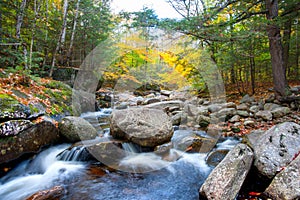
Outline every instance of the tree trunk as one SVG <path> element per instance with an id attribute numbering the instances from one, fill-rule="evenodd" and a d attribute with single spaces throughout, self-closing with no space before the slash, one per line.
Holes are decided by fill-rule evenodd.
<path id="1" fill-rule="evenodd" d="M 72 49 L 75 36 L 76 29 L 78 16 L 79 10 L 80 0 L 78 0 L 76 6 L 74 21 L 73 26 L 70 42 L 70 44 L 67 54 L 67 65 L 70 66 L 70 62 L 71 54 Z"/>
<path id="2" fill-rule="evenodd" d="M 285 72 L 290 71 L 288 70 L 289 66 L 289 57 L 290 41 L 291 34 L 292 22 L 292 18 L 291 20 L 290 16 L 284 24 L 284 28 L 283 43 L 283 58 L 284 68 Z"/>
<path id="3" fill-rule="evenodd" d="M 280 28 L 276 25 L 275 20 L 278 15 L 278 0 L 266 0 L 266 4 L 267 12 L 266 16 L 269 21 L 269 23 L 267 26 L 267 30 L 269 41 L 269 46 L 271 58 L 272 69 L 273 77 L 273 81 L 275 93 L 277 99 L 285 98 L 288 94 L 288 87 L 285 73 L 283 57 L 283 48 L 281 42 Z"/>
<path id="4" fill-rule="evenodd" d="M 31 40 L 30 45 L 29 62 L 29 69 L 31 69 L 32 65 L 32 60 L 33 48 L 35 36 L 36 27 L 36 23 L 38 18 L 38 14 L 40 10 L 41 4 L 41 2 L 37 3 L 38 0 L 34 0 L 34 19 L 31 32 L 32 32 Z"/>
<path id="5" fill-rule="evenodd" d="M 49 76 L 52 77 L 54 70 L 56 59 L 56 55 L 59 50 L 60 49 L 61 49 L 64 44 L 65 40 L 66 31 L 67 23 L 67 14 L 68 4 L 68 0 L 64 0 L 63 13 L 63 20 L 62 27 L 59 39 L 58 39 L 56 47 L 54 51 L 52 60 L 51 67 L 50 71 Z"/>
<path id="6" fill-rule="evenodd" d="M 23 21 L 25 6 L 26 8 L 26 0 L 23 0 L 21 3 L 19 11 L 17 16 L 16 29 L 16 38 L 19 39 L 20 39 L 21 33 L 21 29 Z"/>

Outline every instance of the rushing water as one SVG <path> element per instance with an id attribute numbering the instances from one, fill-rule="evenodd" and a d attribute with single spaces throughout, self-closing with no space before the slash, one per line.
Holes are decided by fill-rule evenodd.
<path id="1" fill-rule="evenodd" d="M 70 180 L 73 177 L 82 173 L 85 167 L 85 163 L 57 161 L 56 155 L 65 149 L 68 145 L 61 145 L 54 147 L 50 148 L 42 152 L 34 159 L 29 161 L 25 161 L 5 176 L 0 179 L 0 199 L 15 200 L 23 199 L 28 196 L 40 190 L 48 189 L 56 185 L 64 185 L 66 181 Z"/>
<path id="2" fill-rule="evenodd" d="M 72 200 L 98 200 L 115 199 L 130 200 L 134 199 L 145 200 L 155 200 L 159 199 L 194 200 L 198 199 L 198 190 L 212 169 L 205 162 L 206 154 L 195 153 L 191 154 L 181 152 L 175 149 L 171 149 L 170 155 L 174 154 L 176 159 L 169 161 L 162 159 L 162 157 L 150 152 L 142 153 L 133 145 L 129 143 L 124 143 L 122 148 L 130 153 L 119 164 L 122 168 L 126 167 L 132 171 L 139 172 L 140 167 L 148 173 L 131 173 L 109 169 L 96 162 L 82 162 L 78 161 L 83 149 L 82 147 L 76 147 L 67 153 L 62 153 L 69 145 L 61 145 L 50 148 L 42 152 L 33 159 L 25 161 L 6 175 L 0 179 L 0 199 L 20 200 L 25 198 L 40 190 L 50 189 L 55 186 L 63 186 L 67 192 L 63 199 Z M 97 129 L 99 134 L 106 138 L 109 132 L 107 118 L 110 114 L 111 110 L 107 109 L 100 112 L 82 114 L 82 117 L 91 122 Z M 219 144 L 219 148 L 231 148 L 238 141 L 234 140 L 227 140 Z M 59 157 L 63 161 L 58 160 Z"/>

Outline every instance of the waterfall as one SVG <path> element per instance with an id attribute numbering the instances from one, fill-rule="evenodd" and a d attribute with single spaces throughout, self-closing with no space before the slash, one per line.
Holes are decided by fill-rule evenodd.
<path id="1" fill-rule="evenodd" d="M 67 147 L 66 145 L 61 145 L 59 146 L 53 147 L 46 150 L 41 153 L 34 159 L 30 162 L 26 161 L 22 163 L 15 169 L 10 172 L 5 176 L 0 179 L 0 199 L 5 199 L 22 200 L 36 192 L 40 190 L 47 189 L 63 183 L 66 180 L 74 176 L 81 173 L 85 167 L 85 165 L 81 163 L 67 162 L 60 161 L 56 159 L 56 155 Z"/>
<path id="2" fill-rule="evenodd" d="M 93 159 L 91 155 L 88 151 L 85 146 L 76 146 L 69 149 L 67 149 L 62 152 L 61 153 L 57 155 L 57 159 L 63 161 L 88 161 L 92 159 Z"/>

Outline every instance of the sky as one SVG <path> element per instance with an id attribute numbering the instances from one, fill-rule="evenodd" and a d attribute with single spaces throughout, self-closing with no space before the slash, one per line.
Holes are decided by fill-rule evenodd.
<path id="1" fill-rule="evenodd" d="M 154 9 L 159 18 L 180 18 L 180 15 L 167 3 L 163 0 L 113 0 L 112 3 L 112 8 L 115 13 L 117 13 L 123 10 L 129 12 L 138 11 L 143 10 L 141 9 L 145 6 Z"/>

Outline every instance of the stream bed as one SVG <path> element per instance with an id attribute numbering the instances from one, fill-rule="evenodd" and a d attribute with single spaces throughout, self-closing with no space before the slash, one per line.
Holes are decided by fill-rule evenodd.
<path id="1" fill-rule="evenodd" d="M 205 161 L 207 154 L 201 153 L 187 153 L 172 149 L 175 153 L 180 154 L 180 158 L 173 161 L 165 161 L 160 157 L 151 152 L 143 153 L 131 153 L 120 162 L 120 165 L 133 169 L 141 167 L 139 166 L 154 168 L 144 173 L 133 173 L 115 170 L 107 167 L 96 161 L 91 162 L 69 161 L 61 161 L 56 157 L 72 144 L 63 144 L 57 146 L 51 147 L 43 151 L 32 159 L 22 162 L 14 169 L 0 179 L 0 199 L 20 200 L 25 199 L 34 193 L 41 190 L 51 189 L 55 186 L 62 186 L 66 192 L 63 199 L 70 200 L 97 200 L 116 199 L 128 200 L 137 199 L 141 200 L 174 199 L 194 200 L 199 199 L 198 191 L 202 184 L 213 168 L 207 165 Z M 107 137 L 109 132 L 107 125 L 107 121 L 103 120 L 110 115 L 110 110 L 104 110 L 99 112 L 84 114 L 81 116 L 93 124 L 101 137 Z M 218 148 L 231 148 L 239 141 L 230 139 L 218 144 Z M 99 121 L 93 118 L 101 119 L 99 125 Z"/>

